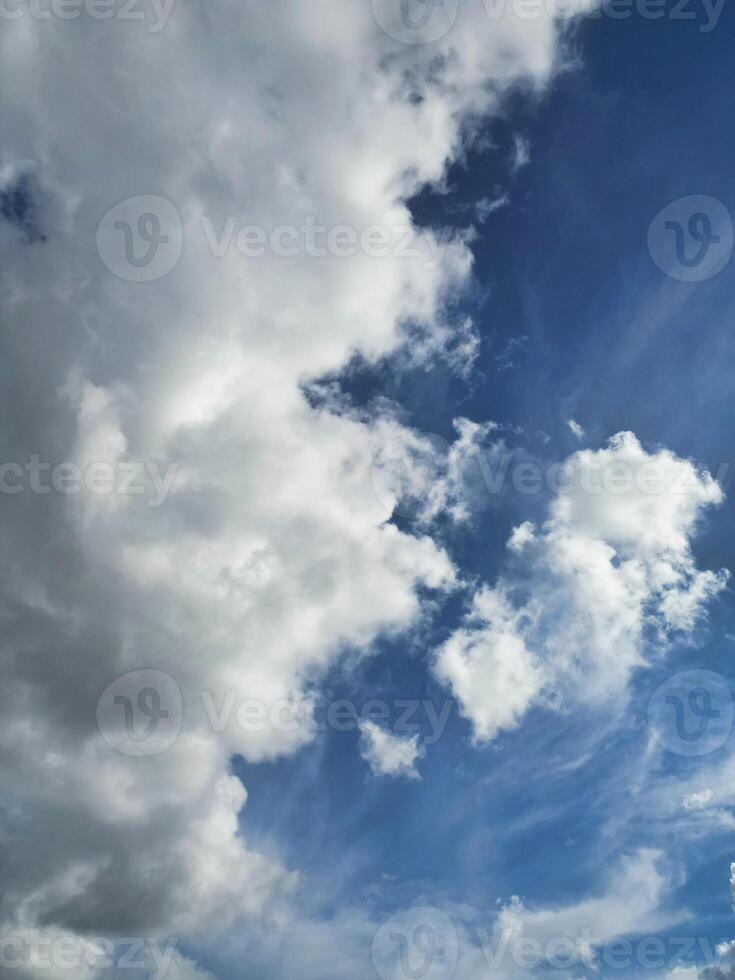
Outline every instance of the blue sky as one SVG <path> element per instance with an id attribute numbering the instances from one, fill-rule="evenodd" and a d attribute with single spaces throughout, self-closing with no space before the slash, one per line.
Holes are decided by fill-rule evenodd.
<path id="1" fill-rule="evenodd" d="M 116 0 L 112 19 L 1 15 L 11 84 L 0 96 L 8 135 L 0 154 L 3 562 L 12 574 L 2 598 L 4 714 L 0 729 L 10 779 L 0 799 L 7 897 L 0 901 L 1 940 L 22 949 L 18 980 L 164 976 L 151 959 L 131 972 L 117 955 L 103 968 L 41 968 L 28 957 L 44 939 L 86 943 L 174 943 L 168 980 L 384 980 L 551 976 L 731 980 L 735 975 L 735 761 L 731 731 L 735 608 L 729 579 L 735 534 L 731 409 L 735 354 L 732 326 L 732 7 L 690 3 L 693 18 L 628 16 L 541 17 L 489 19 L 481 2 L 460 2 L 457 23 L 426 44 L 405 43 L 392 0 L 313 11 L 291 5 L 140 3 L 144 16 L 130 20 Z M 300 234 L 313 221 L 328 228 L 409 228 L 414 257 L 312 254 Z M 498 945 L 506 931 L 545 944 L 562 937 L 580 944 L 574 964 L 489 965 L 484 944 Z M 657 493 L 584 489 L 594 468 L 663 466 L 669 482 Z M 253 729 L 212 716 L 228 700 L 294 709 L 300 724 Z M 662 942 L 658 964 L 610 965 L 604 954 L 613 940 Z M 719 272 L 692 282 L 673 251 L 676 226 L 691 257 L 701 232 Z M 38 490 L 29 473 L 34 461 L 69 469 L 81 488 Z M 223 231 L 230 219 L 265 243 L 257 254 Z M 84 482 L 94 467 L 108 467 L 114 486 L 106 493 Z M 273 227 L 293 230 L 294 252 L 274 245 Z M 411 971 L 400 963 L 421 964 L 427 937 L 445 950 Z M 532 493 L 518 486 L 522 466 L 540 482 Z M 546 482 L 553 471 L 571 479 L 567 493 Z"/>

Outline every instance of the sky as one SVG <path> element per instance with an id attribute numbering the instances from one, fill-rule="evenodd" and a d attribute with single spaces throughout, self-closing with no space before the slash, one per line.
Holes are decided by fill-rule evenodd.
<path id="1" fill-rule="evenodd" d="M 588 978 L 731 980 L 735 975 L 735 757 L 733 743 L 735 472 L 731 443 L 733 193 L 730 130 L 734 15 L 726 0 L 584 0 L 364 0 L 256 3 L 244 0 L 7 0 L 0 8 L 0 398 L 1 646 L 0 975 L 21 980 L 281 980 Z"/>

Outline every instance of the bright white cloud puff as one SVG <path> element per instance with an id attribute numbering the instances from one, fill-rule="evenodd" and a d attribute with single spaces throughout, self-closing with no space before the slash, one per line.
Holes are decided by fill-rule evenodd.
<path id="1" fill-rule="evenodd" d="M 711 598 L 726 586 L 728 572 L 698 571 L 689 545 L 703 510 L 723 501 L 722 490 L 712 477 L 664 449 L 648 453 L 631 432 L 614 436 L 603 450 L 582 450 L 567 459 L 545 524 L 536 534 L 527 522 L 513 530 L 508 547 L 523 557 L 523 572 L 516 577 L 502 576 L 494 586 L 482 585 L 475 594 L 465 624 L 444 643 L 436 657 L 435 672 L 453 690 L 479 741 L 491 740 L 500 730 L 514 727 L 534 702 L 548 703 L 564 692 L 592 701 L 614 696 L 624 689 L 633 668 L 645 663 L 647 631 L 658 637 L 655 647 L 663 647 L 676 631 L 692 631 Z"/>

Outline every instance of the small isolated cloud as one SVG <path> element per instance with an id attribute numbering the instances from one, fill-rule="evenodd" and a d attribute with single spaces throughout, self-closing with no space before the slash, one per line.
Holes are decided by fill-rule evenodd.
<path id="1" fill-rule="evenodd" d="M 530 151 L 531 144 L 529 139 L 521 134 L 516 134 L 514 141 L 511 160 L 511 169 L 514 174 L 529 164 L 531 158 Z"/>
<path id="2" fill-rule="evenodd" d="M 574 419 L 570 419 L 567 423 L 569 428 L 576 438 L 580 440 L 584 439 L 586 433 L 583 427 Z"/>
<path id="3" fill-rule="evenodd" d="M 360 724 L 361 740 L 361 755 L 368 763 L 374 774 L 397 777 L 402 776 L 411 779 L 421 779 L 416 767 L 416 762 L 423 754 L 418 735 L 403 737 L 390 733 L 371 721 L 365 720 Z"/>
<path id="4" fill-rule="evenodd" d="M 513 529 L 507 544 L 509 550 L 515 553 L 520 553 L 528 543 L 534 539 L 535 533 L 535 529 L 532 522 L 526 521 Z"/>
<path id="5" fill-rule="evenodd" d="M 687 810 L 700 810 L 705 808 L 713 799 L 714 795 L 711 789 L 708 788 L 701 791 L 688 794 L 682 799 L 682 806 Z"/>
<path id="6" fill-rule="evenodd" d="M 475 215 L 478 223 L 484 223 L 491 214 L 507 206 L 510 202 L 510 195 L 506 192 L 501 192 L 492 197 L 485 197 L 478 201 L 475 207 Z"/>

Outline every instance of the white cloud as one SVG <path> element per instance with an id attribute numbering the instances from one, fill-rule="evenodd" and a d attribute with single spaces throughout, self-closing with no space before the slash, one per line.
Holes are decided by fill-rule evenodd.
<path id="1" fill-rule="evenodd" d="M 626 935 L 640 935 L 641 929 L 653 934 L 683 920 L 680 912 L 665 908 L 674 872 L 660 851 L 641 849 L 622 856 L 581 901 L 540 903 L 513 898 L 496 910 L 479 912 L 465 905 L 448 905 L 437 897 L 424 896 L 424 909 L 412 903 L 382 924 L 361 908 L 339 909 L 330 920 L 309 920 L 290 909 L 285 915 L 280 909 L 268 929 L 248 943 L 247 953 L 238 951 L 236 939 L 231 950 L 232 963 L 242 963 L 244 954 L 254 967 L 268 961 L 276 950 L 282 964 L 289 965 L 289 974 L 304 980 L 323 978 L 325 957 L 331 958 L 330 975 L 340 980 L 356 980 L 372 970 L 371 949 L 381 976 L 399 980 L 404 974 L 395 938 L 384 944 L 379 939 L 403 934 L 409 939 L 418 923 L 429 925 L 448 955 L 436 962 L 437 973 L 458 958 L 455 976 L 460 980 L 472 980 L 490 974 L 503 980 L 536 975 L 527 965 L 528 947 L 521 942 L 532 938 L 538 946 L 542 967 L 571 948 L 574 963 L 590 970 L 601 969 L 600 946 Z M 417 948 L 413 965 L 421 966 Z"/>
<path id="2" fill-rule="evenodd" d="M 255 919 L 295 889 L 297 879 L 275 861 L 253 852 L 239 826 L 246 793 L 228 771 L 233 752 L 257 762 L 293 751 L 313 736 L 308 725 L 255 732 L 234 724 L 215 734 L 201 705 L 201 691 L 309 707 L 309 689 L 347 645 L 367 650 L 382 632 L 408 629 L 421 617 L 420 592 L 452 588 L 456 570 L 431 536 L 399 532 L 371 487 L 370 464 L 389 426 L 309 403 L 302 384 L 346 365 L 357 350 L 368 359 L 446 356 L 460 371 L 476 352 L 476 333 L 446 312 L 472 272 L 468 242 L 425 232 L 410 256 L 243 256 L 235 247 L 215 256 L 205 230 L 255 224 L 269 234 L 284 223 L 354 228 L 411 226 L 406 198 L 426 183 L 437 182 L 460 150 L 463 128 L 498 106 L 505 89 L 523 78 L 538 88 L 554 68 L 557 33 L 551 17 L 522 22 L 511 13 L 489 23 L 481 4 L 464 4 L 456 26 L 440 43 L 423 47 L 397 44 L 377 26 L 367 3 L 249 4 L 227 0 L 215 6 L 179 0 L 162 31 L 140 21 L 19 17 L 2 25 L 3 190 L 32 175 L 40 240 L 16 224 L 0 221 L 0 288 L 5 338 L 3 412 L 18 421 L 3 431 L 3 460 L 128 465 L 153 458 L 178 470 L 164 507 L 134 496 L 27 492 L 4 500 L 2 560 L 5 571 L 2 734 L 9 791 L 1 920 L 94 935 L 111 929 L 212 937 L 241 918 Z M 117 676 L 142 667 L 167 671 L 182 689 L 183 733 L 167 752 L 144 759 L 115 754 L 94 725 L 97 698 Z M 183 235 L 181 259 L 163 279 L 139 284 L 111 274 L 95 250 L 99 222 L 119 200 L 139 195 L 164 196 L 179 211 Z M 101 227 L 100 247 L 108 260 L 122 229 Z M 449 490 L 430 507 L 458 507 Z"/>
<path id="3" fill-rule="evenodd" d="M 535 536 L 535 528 L 532 522 L 526 521 L 513 529 L 509 538 L 507 546 L 512 552 L 517 553 L 522 552 L 526 545 L 533 541 Z"/>
<path id="4" fill-rule="evenodd" d="M 700 810 L 705 808 L 713 799 L 714 795 L 711 789 L 707 788 L 701 791 L 688 794 L 682 799 L 682 806 L 687 810 Z"/>
<path id="5" fill-rule="evenodd" d="M 426 434 L 408 428 L 390 417 L 382 417 L 373 427 L 376 452 L 371 471 L 372 486 L 378 500 L 384 505 L 386 519 L 397 512 L 413 517 L 421 527 L 428 527 L 442 515 L 456 523 L 467 522 L 475 511 L 487 503 L 478 460 L 487 439 L 497 427 L 493 422 L 478 424 L 460 417 L 453 421 L 458 436 L 451 444 L 437 434 Z"/>
<path id="6" fill-rule="evenodd" d="M 582 440 L 584 439 L 586 434 L 584 429 L 575 419 L 570 419 L 567 423 L 568 427 L 577 439 Z"/>
<path id="7" fill-rule="evenodd" d="M 368 763 L 374 774 L 397 777 L 401 776 L 419 780 L 420 776 L 416 768 L 416 762 L 423 754 L 418 735 L 408 736 L 400 736 L 387 731 L 372 721 L 364 720 L 360 722 L 361 742 L 361 755 Z"/>
<path id="8" fill-rule="evenodd" d="M 530 163 L 531 157 L 531 149 L 530 140 L 525 136 L 521 134 L 516 134 L 514 140 L 511 164 L 511 168 L 514 173 L 526 166 Z"/>
<path id="9" fill-rule="evenodd" d="M 722 500 L 722 491 L 710 475 L 663 449 L 648 454 L 632 433 L 620 433 L 599 451 L 582 450 L 566 460 L 545 526 L 531 540 L 528 529 L 515 529 L 509 542 L 511 550 L 523 553 L 523 575 L 515 579 L 503 575 L 494 587 L 484 585 L 477 591 L 465 622 L 438 651 L 435 668 L 438 677 L 452 688 L 479 741 L 491 740 L 500 729 L 514 728 L 532 703 L 550 703 L 564 694 L 594 701 L 617 696 L 625 687 L 632 668 L 646 663 L 644 634 L 653 630 L 661 650 L 675 631 L 692 631 L 710 599 L 726 585 L 727 572 L 698 571 L 689 544 L 703 509 Z"/>
<path id="10" fill-rule="evenodd" d="M 435 669 L 439 679 L 449 684 L 465 715 L 471 719 L 476 737 L 480 742 L 492 739 L 500 729 L 514 727 L 544 686 L 544 674 L 541 661 L 527 646 L 520 621 L 522 614 L 515 609 L 510 598 L 501 588 L 480 590 L 475 596 L 465 627 L 457 630 L 439 651 Z"/>
<path id="11" fill-rule="evenodd" d="M 698 967 L 694 966 L 676 966 L 665 974 L 666 980 L 699 980 L 700 976 L 700 971 Z"/>
<path id="12" fill-rule="evenodd" d="M 510 195 L 506 192 L 499 193 L 493 197 L 484 197 L 479 200 L 475 206 L 475 216 L 478 223 L 483 224 L 492 214 L 501 209 L 508 206 L 510 202 Z"/>

